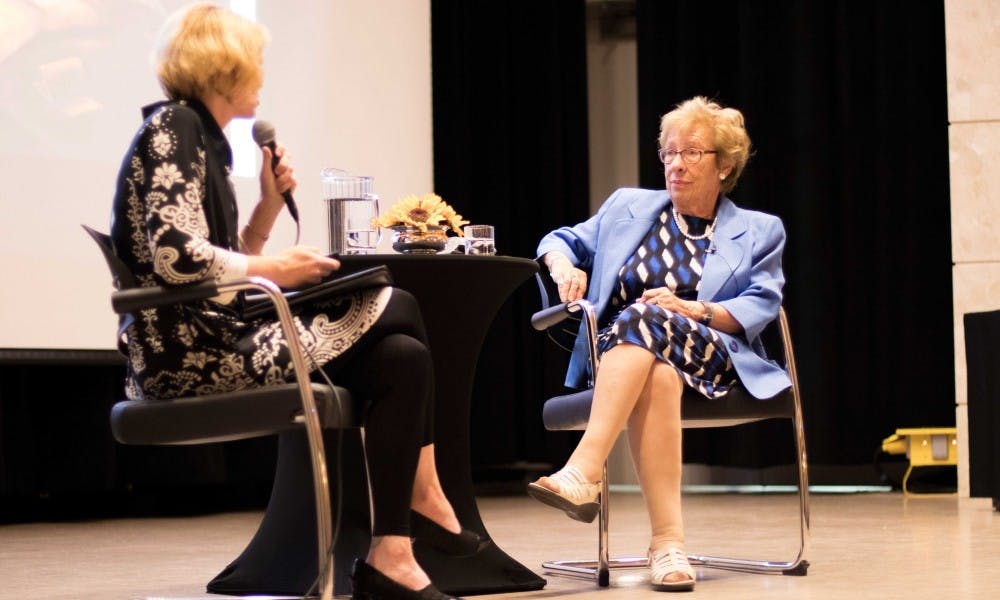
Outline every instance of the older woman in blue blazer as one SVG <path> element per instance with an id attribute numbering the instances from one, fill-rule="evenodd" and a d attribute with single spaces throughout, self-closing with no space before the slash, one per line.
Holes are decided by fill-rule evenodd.
<path id="1" fill-rule="evenodd" d="M 780 261 L 786 235 L 779 217 L 739 208 L 727 198 L 749 158 L 750 144 L 741 112 L 698 97 L 682 103 L 661 119 L 659 143 L 667 190 L 619 189 L 588 221 L 546 235 L 537 248 L 565 302 L 585 297 L 595 306 L 600 320 L 599 351 L 601 355 L 589 425 L 564 468 L 529 485 L 529 494 L 587 523 L 595 517 L 602 466 L 620 430 L 627 425 L 633 459 L 644 494 L 652 528 L 649 551 L 652 587 L 662 590 L 690 590 L 696 577 L 686 558 L 680 497 L 681 461 L 680 397 L 685 386 L 698 390 L 709 400 L 724 395 L 738 380 L 756 398 L 766 399 L 791 385 L 786 373 L 765 356 L 759 333 L 778 316 L 784 280 Z M 578 335 L 565 384 L 582 387 L 590 376 L 585 339 Z"/>

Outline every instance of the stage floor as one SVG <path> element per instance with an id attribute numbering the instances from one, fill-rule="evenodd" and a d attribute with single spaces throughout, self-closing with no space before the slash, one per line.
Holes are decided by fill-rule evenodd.
<path id="1" fill-rule="evenodd" d="M 906 499 L 897 493 L 843 495 L 817 494 L 812 495 L 812 548 L 808 558 L 812 566 L 807 577 L 755 575 L 699 568 L 695 594 L 701 597 L 750 599 L 811 598 L 1000 598 L 1000 514 L 992 511 L 990 500 L 947 497 Z M 256 528 L 260 515 L 257 511 L 181 518 L 120 519 L 61 523 L 38 523 L 0 526 L 0 599 L 44 598 L 48 600 L 127 599 L 147 597 L 204 597 L 204 584 L 240 552 Z M 596 551 L 596 525 L 582 525 L 525 497 L 481 497 L 478 502 L 488 530 L 506 552 L 547 579 L 547 588 L 536 592 L 501 595 L 497 598 L 664 598 L 648 588 L 648 573 L 640 570 L 615 572 L 611 588 L 599 589 L 592 582 L 543 573 L 540 563 L 545 560 L 593 557 Z M 689 551 L 770 560 L 790 560 L 797 547 L 797 499 L 793 494 L 688 494 L 684 500 Z M 648 542 L 648 527 L 640 495 L 622 492 L 612 495 L 611 546 L 613 554 L 643 554 Z"/>

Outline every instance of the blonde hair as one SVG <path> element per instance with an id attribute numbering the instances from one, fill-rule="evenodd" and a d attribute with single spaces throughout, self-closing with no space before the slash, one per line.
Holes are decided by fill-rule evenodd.
<path id="1" fill-rule="evenodd" d="M 726 108 L 702 96 L 697 96 L 681 103 L 661 118 L 660 129 L 658 141 L 660 149 L 664 147 L 671 132 L 687 127 L 701 125 L 706 126 L 713 131 L 717 165 L 732 164 L 732 169 L 726 179 L 721 182 L 722 191 L 727 194 L 733 190 L 750 156 L 751 143 L 744 124 L 744 117 L 740 111 L 732 108 Z"/>
<path id="2" fill-rule="evenodd" d="M 169 19 L 162 32 L 156 58 L 156 70 L 161 87 L 170 99 L 202 99 L 211 91 L 229 99 L 236 90 L 244 88 L 259 88 L 263 82 L 262 59 L 268 35 L 264 27 L 218 6 L 206 3 L 193 5 L 180 10 Z"/>

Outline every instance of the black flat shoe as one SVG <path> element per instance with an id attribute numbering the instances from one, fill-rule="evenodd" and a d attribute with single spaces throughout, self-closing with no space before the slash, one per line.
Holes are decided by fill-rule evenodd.
<path id="1" fill-rule="evenodd" d="M 475 555 L 490 542 L 481 538 L 477 533 L 463 528 L 460 533 L 454 534 L 418 512 L 411 510 L 410 515 L 411 535 L 420 543 L 427 545 L 453 557 L 463 557 Z"/>
<path id="2" fill-rule="evenodd" d="M 463 599 L 444 594 L 431 584 L 420 590 L 412 590 L 394 581 L 366 563 L 363 559 L 357 558 L 354 562 L 351 578 L 352 582 L 352 599 L 357 600 L 461 600 Z"/>

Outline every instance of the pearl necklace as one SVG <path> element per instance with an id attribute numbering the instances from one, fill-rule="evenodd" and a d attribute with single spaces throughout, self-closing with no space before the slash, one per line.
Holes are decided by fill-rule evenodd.
<path id="1" fill-rule="evenodd" d="M 717 220 L 718 214 L 713 220 L 705 229 L 701 235 L 691 235 L 689 232 L 687 223 L 676 210 L 675 208 L 671 208 L 672 215 L 675 223 L 683 236 L 690 240 L 695 240 L 710 239 L 714 230 Z"/>

